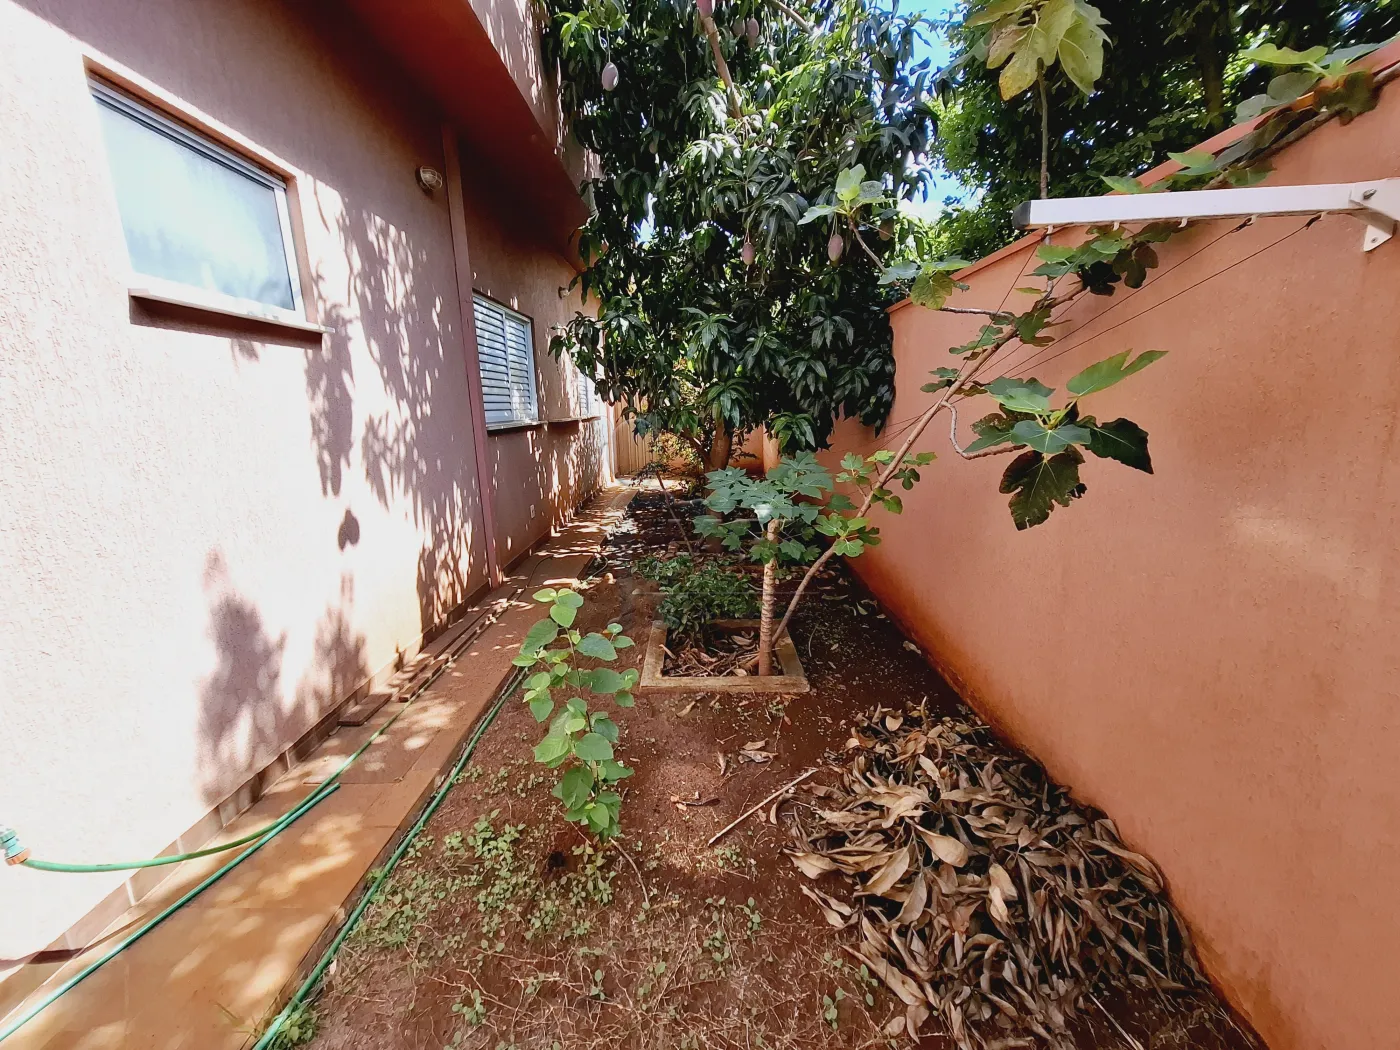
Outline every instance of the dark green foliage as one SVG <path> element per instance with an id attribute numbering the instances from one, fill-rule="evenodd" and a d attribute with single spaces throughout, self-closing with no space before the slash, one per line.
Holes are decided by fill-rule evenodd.
<path id="1" fill-rule="evenodd" d="M 824 29 L 808 33 L 776 8 L 750 0 L 716 3 L 722 48 L 742 102 L 742 118 L 731 114 L 693 4 L 679 0 L 547 0 L 546 56 L 560 65 L 563 108 L 579 141 L 599 158 L 602 174 L 582 187 L 595 212 L 579 235 L 586 267 L 578 282 L 598 306 L 597 320 L 579 314 L 551 344 L 597 378 L 599 393 L 638 416 L 642 426 L 679 433 L 702 442 L 765 425 L 791 448 L 824 443 L 837 416 L 845 413 L 877 427 L 885 422 L 893 397 L 891 334 L 884 310 L 897 294 L 879 282 L 880 268 L 842 234 L 836 215 L 799 224 L 809 206 L 833 203 L 838 172 L 863 165 L 867 185 L 881 188 L 887 239 L 874 238 L 873 252 L 887 253 L 903 228 L 893 201 L 922 185 L 927 169 L 908 160 L 927 151 L 933 132 L 926 65 L 913 61 L 918 22 L 860 0 L 796 6 Z M 738 19 L 755 18 L 762 29 L 755 44 L 728 29 Z M 600 73 L 609 61 L 621 72 L 614 90 L 605 90 Z"/>
<path id="2" fill-rule="evenodd" d="M 1147 446 L 1148 436 L 1142 428 L 1128 419 L 1121 418 L 1099 425 L 1091 415 L 1078 420 L 1079 426 L 1090 432 L 1090 439 L 1085 446 L 1091 453 L 1102 458 L 1114 459 L 1126 465 L 1150 474 L 1153 470 Z"/>
<path id="3" fill-rule="evenodd" d="M 743 469 L 731 468 L 711 472 L 706 476 L 710 491 L 704 503 L 715 514 L 695 518 L 695 532 L 705 538 L 718 538 L 725 549 L 738 551 L 747 544 L 753 561 L 760 563 L 805 563 L 816 557 L 821 550 L 810 542 L 821 529 L 821 505 L 815 501 L 831 491 L 832 477 L 810 451 L 784 458 L 762 478 L 753 478 Z M 778 523 L 778 540 L 769 540 L 765 529 L 772 521 Z M 725 519 L 736 511 L 745 513 Z"/>
<path id="4" fill-rule="evenodd" d="M 716 620 L 749 618 L 757 613 L 757 599 L 753 585 L 747 576 L 716 562 L 709 562 L 698 568 L 691 566 L 689 558 L 685 558 L 688 568 L 671 576 L 662 586 L 665 595 L 658 611 L 671 636 L 692 644 L 702 643 L 708 628 Z"/>
<path id="5" fill-rule="evenodd" d="M 1017 529 L 1022 530 L 1043 523 L 1049 516 L 1056 504 L 1067 507 L 1086 492 L 1086 486 L 1080 482 L 1078 468 L 1083 462 L 1082 454 L 1072 445 L 1064 451 L 1050 457 L 1038 451 L 1027 451 L 1013 460 L 1003 475 L 999 491 L 1011 495 L 1010 510 Z"/>
<path id="6" fill-rule="evenodd" d="M 664 590 L 679 580 L 695 571 L 694 559 L 689 555 L 681 554 L 668 558 L 652 555 L 641 558 L 634 567 L 635 574 L 656 583 Z"/>
<path id="7" fill-rule="evenodd" d="M 1250 45 L 1264 41 L 1301 50 L 1317 44 L 1334 47 L 1386 40 L 1400 31 L 1400 5 L 1391 0 L 1188 0 L 1182 3 L 1143 3 L 1138 0 L 1096 0 L 1112 42 L 1095 92 L 1087 97 L 1064 77 L 1048 78 L 1051 147 L 1049 171 L 1051 196 L 1089 195 L 1104 192 L 1099 176 L 1137 174 L 1161 160 L 1168 151 L 1187 149 L 1232 123 L 1239 103 L 1265 90 L 1282 69 L 1255 65 L 1239 56 Z M 1010 212 L 1019 202 L 1039 196 L 1040 118 L 1034 90 L 1003 103 L 997 85 L 999 73 L 974 60 L 957 65 L 974 36 L 964 26 L 966 15 L 984 4 L 970 0 L 955 11 L 950 23 L 956 69 L 945 88 L 934 155 L 967 189 L 980 191 L 974 206 L 958 206 L 937 222 L 933 253 L 981 257 L 1013 239 Z"/>

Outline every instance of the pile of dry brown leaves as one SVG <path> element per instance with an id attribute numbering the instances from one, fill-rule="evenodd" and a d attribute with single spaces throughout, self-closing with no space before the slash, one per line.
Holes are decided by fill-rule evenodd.
<path id="1" fill-rule="evenodd" d="M 1002 746 L 986 726 L 948 717 L 933 719 L 922 709 L 902 714 L 879 709 L 856 723 L 839 786 L 816 788 L 815 819 L 797 823 L 806 848 L 790 851 L 797 868 L 814 880 L 832 871 L 854 877 L 856 888 L 847 900 L 804 886 L 833 926 L 857 928 L 863 939 L 854 953 L 906 1004 L 906 1013 L 893 1019 L 886 1033 L 916 1035 L 932 1013 L 940 1016 L 961 1048 L 1027 1045 L 1033 1033 L 1054 1046 L 1065 1042 L 1067 1018 L 1095 991 L 1117 983 L 1170 990 L 1203 986 L 1187 931 L 1165 895 L 1162 876 L 1149 859 L 1122 846 L 1114 822 L 1076 803 L 1034 763 Z"/>

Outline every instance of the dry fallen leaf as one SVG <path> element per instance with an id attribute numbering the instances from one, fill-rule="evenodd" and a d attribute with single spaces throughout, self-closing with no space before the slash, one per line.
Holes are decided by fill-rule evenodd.
<path id="1" fill-rule="evenodd" d="M 835 870 L 836 866 L 833 862 L 821 855 L 803 852 L 791 852 L 787 852 L 794 865 L 808 877 L 815 879 L 827 872 Z"/>
<path id="2" fill-rule="evenodd" d="M 701 798 L 697 790 L 688 797 L 674 795 L 670 796 L 670 802 L 682 810 L 688 807 L 702 807 L 717 804 L 721 800 L 717 797 Z"/>
<path id="3" fill-rule="evenodd" d="M 1006 924 L 1010 923 L 1010 916 L 1003 899 L 1001 891 L 997 886 L 993 885 L 990 889 L 988 898 L 990 912 L 999 923 Z"/>
<path id="4" fill-rule="evenodd" d="M 910 866 L 910 851 L 905 848 L 893 852 L 880 868 L 872 879 L 865 884 L 864 892 L 876 895 L 885 895 L 904 875 Z"/>
<path id="5" fill-rule="evenodd" d="M 838 929 L 848 926 L 851 909 L 843 903 L 833 898 L 819 892 L 801 883 L 798 887 L 802 893 L 816 902 L 821 909 L 824 917 L 829 924 Z"/>
<path id="6" fill-rule="evenodd" d="M 1013 900 L 1017 898 L 1017 892 L 1009 874 L 999 863 L 993 862 L 989 865 L 988 874 L 992 886 L 998 890 L 1003 898 L 1007 900 Z"/>
<path id="7" fill-rule="evenodd" d="M 966 864 L 969 856 L 969 852 L 966 846 L 959 840 L 953 837 L 932 832 L 919 828 L 917 830 L 920 836 L 937 858 L 954 867 L 960 867 Z"/>
<path id="8" fill-rule="evenodd" d="M 769 752 L 761 749 L 768 743 L 765 739 L 745 743 L 742 750 L 738 753 L 738 757 L 743 761 L 755 763 L 766 763 L 776 757 L 774 752 Z"/>

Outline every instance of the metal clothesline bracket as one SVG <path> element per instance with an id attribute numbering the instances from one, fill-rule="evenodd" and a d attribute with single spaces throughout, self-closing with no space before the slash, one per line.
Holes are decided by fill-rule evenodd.
<path id="1" fill-rule="evenodd" d="M 1024 202 L 1015 209 L 1012 220 L 1022 229 L 1050 228 L 1079 225 L 1111 225 L 1117 227 L 1126 222 L 1178 221 L 1183 225 L 1192 220 L 1288 215 L 1350 214 L 1368 224 L 1361 247 L 1368 252 L 1391 239 L 1400 220 L 1400 177 L 1366 182 L 1184 191 L 1149 192 L 1088 197 L 1042 199 Z"/>

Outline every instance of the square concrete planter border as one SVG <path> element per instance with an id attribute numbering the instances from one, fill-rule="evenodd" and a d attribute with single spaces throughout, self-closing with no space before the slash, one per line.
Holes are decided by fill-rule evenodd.
<path id="1" fill-rule="evenodd" d="M 784 631 L 775 644 L 775 653 L 783 674 L 767 676 L 671 676 L 663 674 L 666 626 L 655 620 L 650 629 L 642 674 L 637 691 L 647 693 L 686 692 L 759 693 L 804 693 L 811 690 L 789 632 Z M 758 629 L 760 621 L 756 619 L 715 621 L 715 626 L 727 630 Z"/>

